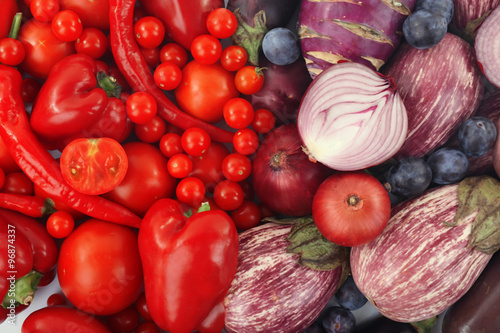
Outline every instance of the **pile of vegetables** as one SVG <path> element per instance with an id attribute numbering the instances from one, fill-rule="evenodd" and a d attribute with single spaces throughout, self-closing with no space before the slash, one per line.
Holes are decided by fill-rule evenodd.
<path id="1" fill-rule="evenodd" d="M 258 0 L 93 0 L 0 0 L 0 301 L 0 331 L 31 333 L 70 331 L 120 333 L 382 332 L 396 330 L 451 333 L 465 329 L 498 332 L 498 254 L 500 247 L 500 65 L 497 54 L 500 43 L 500 0 L 402 0 L 398 1 Z"/>

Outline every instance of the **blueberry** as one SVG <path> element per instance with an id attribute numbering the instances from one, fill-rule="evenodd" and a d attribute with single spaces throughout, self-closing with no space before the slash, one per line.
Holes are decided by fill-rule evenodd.
<path id="1" fill-rule="evenodd" d="M 385 177 L 390 188 L 390 192 L 395 195 L 402 198 L 409 198 L 420 194 L 426 190 L 432 181 L 432 171 L 430 167 L 423 158 L 417 157 L 407 157 L 401 159 L 386 172 Z"/>
<path id="2" fill-rule="evenodd" d="M 281 27 L 276 27 L 278 28 L 271 29 L 264 37 L 262 44 L 262 50 L 267 59 L 274 64 L 279 65 L 287 65 L 296 61 L 301 54 L 298 37 L 289 29 Z"/>
<path id="3" fill-rule="evenodd" d="M 327 333 L 348 333 L 353 332 L 356 324 L 355 318 L 351 311 L 345 308 L 338 306 L 332 306 L 324 311 L 322 320 L 321 320 L 323 327 Z"/>
<path id="4" fill-rule="evenodd" d="M 367 299 L 361 292 L 356 285 L 351 275 L 345 280 L 345 281 L 339 288 L 335 294 L 335 298 L 339 305 L 352 311 L 360 308 L 367 303 Z"/>
<path id="5" fill-rule="evenodd" d="M 476 116 L 478 117 L 473 117 L 466 120 L 462 123 L 458 131 L 458 144 L 460 150 L 470 157 L 480 157 L 486 154 L 491 150 L 497 139 L 497 130 L 495 124 L 488 118 Z"/>
<path id="6" fill-rule="evenodd" d="M 420 10 L 412 13 L 406 18 L 403 24 L 403 33 L 406 40 L 411 46 L 420 49 L 426 49 L 436 45 L 443 39 L 446 34 L 448 23 L 444 16 L 432 11 L 424 10 Z"/>
<path id="7" fill-rule="evenodd" d="M 444 16 L 446 19 L 448 24 L 450 23 L 453 16 L 454 10 L 454 4 L 452 0 L 417 0 L 414 7 L 414 12 L 420 10 L 424 10 L 433 11 Z"/>
<path id="8" fill-rule="evenodd" d="M 433 177 L 432 181 L 437 184 L 442 185 L 456 183 L 463 179 L 468 171 L 469 163 L 467 156 L 459 150 L 446 147 L 444 147 L 435 151 L 428 157 L 427 161 L 432 171 Z"/>

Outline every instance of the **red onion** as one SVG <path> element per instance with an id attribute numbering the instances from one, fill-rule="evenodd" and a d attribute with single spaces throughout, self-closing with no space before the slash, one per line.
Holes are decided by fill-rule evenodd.
<path id="1" fill-rule="evenodd" d="M 392 157 L 404 143 L 407 134 L 408 124 L 406 109 L 392 79 L 381 74 L 364 65 L 351 62 L 347 62 L 334 65 L 325 70 L 313 81 L 304 95 L 299 111 L 297 120 L 298 130 L 307 152 L 312 160 L 318 161 L 333 169 L 344 171 L 352 171 L 359 170 L 379 164 Z"/>
<path id="2" fill-rule="evenodd" d="M 499 56 L 500 50 L 500 6 L 497 6 L 486 18 L 478 30 L 476 37 L 474 46 L 478 63 L 479 63 L 485 77 L 494 85 L 498 88 L 500 88 L 500 60 Z"/>
<path id="3" fill-rule="evenodd" d="M 260 145 L 253 160 L 252 182 L 256 194 L 265 205 L 277 213 L 289 216 L 304 216 L 312 213 L 312 203 L 315 192 L 319 186 L 334 171 L 320 163 L 313 163 L 303 151 L 301 146 L 302 142 L 298 133 L 296 124 L 291 123 L 277 127 L 266 135 Z"/>

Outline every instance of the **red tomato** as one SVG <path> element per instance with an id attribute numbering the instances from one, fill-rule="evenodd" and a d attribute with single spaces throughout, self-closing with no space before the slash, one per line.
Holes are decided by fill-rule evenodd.
<path id="1" fill-rule="evenodd" d="M 184 178 L 188 176 L 191 172 L 193 167 L 193 163 L 189 156 L 185 154 L 181 153 L 180 154 L 176 154 L 171 157 L 168 161 L 168 170 L 171 175 L 176 178 Z"/>
<path id="2" fill-rule="evenodd" d="M 266 109 L 259 109 L 255 111 L 253 120 L 251 125 L 255 132 L 262 134 L 268 133 L 270 131 L 275 127 L 276 119 L 273 113 L 270 111 Z"/>
<path id="3" fill-rule="evenodd" d="M 222 163 L 222 171 L 224 175 L 227 179 L 231 181 L 238 182 L 242 181 L 246 179 L 250 176 L 252 169 L 252 163 L 250 159 L 246 156 L 239 153 L 231 153 L 225 157 Z"/>
<path id="4" fill-rule="evenodd" d="M 47 230 L 49 234 L 53 237 L 58 239 L 65 238 L 70 235 L 74 228 L 75 222 L 73 216 L 69 213 L 65 211 L 57 211 L 52 213 L 47 220 L 46 225 Z"/>
<path id="5" fill-rule="evenodd" d="M 176 180 L 168 172 L 167 164 L 168 160 L 156 146 L 141 142 L 130 142 L 123 145 L 128 158 L 129 165 L 127 173 L 121 183 L 114 189 L 104 195 L 106 197 L 126 207 L 138 215 L 143 216 L 149 207 L 160 198 L 171 198 L 175 195 Z"/>
<path id="6" fill-rule="evenodd" d="M 113 314 L 107 317 L 107 321 L 108 325 L 113 333 L 132 333 L 139 323 L 140 317 L 138 311 L 132 305 L 115 314 Z"/>
<path id="7" fill-rule="evenodd" d="M 264 83 L 264 79 L 263 68 L 248 65 L 241 68 L 236 72 L 235 79 L 235 83 L 237 90 L 243 94 L 248 95 L 254 94 L 258 92 L 262 87 Z"/>
<path id="8" fill-rule="evenodd" d="M 241 206 L 244 200 L 244 193 L 241 187 L 238 183 L 227 180 L 223 180 L 216 185 L 214 189 L 213 195 L 215 203 L 222 209 L 229 211 L 234 210 Z"/>
<path id="9" fill-rule="evenodd" d="M 220 41 L 215 37 L 211 35 L 207 34 L 203 34 L 196 37 L 192 42 L 190 51 L 194 59 L 198 62 L 205 65 L 210 65 L 216 63 L 220 58 L 222 51 L 222 46 Z"/>
<path id="10" fill-rule="evenodd" d="M 238 209 L 234 210 L 231 214 L 231 218 L 232 218 L 236 226 L 240 230 L 246 230 L 252 228 L 256 226 L 260 223 L 261 217 L 261 212 L 259 206 L 255 203 L 251 201 L 245 200 Z"/>
<path id="11" fill-rule="evenodd" d="M 19 171 L 14 171 L 16 172 L 11 172 L 6 174 L 4 184 L 2 188 L 2 192 L 7 193 L 11 193 L 25 195 L 33 195 L 34 191 L 34 184 L 23 172 Z"/>
<path id="12" fill-rule="evenodd" d="M 157 18 L 153 16 L 146 16 L 139 19 L 134 25 L 134 35 L 136 40 L 139 45 L 145 48 L 149 49 L 158 47 L 162 43 L 165 36 L 165 28 L 162 22 Z"/>
<path id="13" fill-rule="evenodd" d="M 25 49 L 23 44 L 19 40 L 12 38 L 5 38 L 0 40 L 0 63 L 11 66 L 16 66 L 20 64 L 24 60 L 25 54 Z"/>
<path id="14" fill-rule="evenodd" d="M 135 307 L 138 312 L 143 319 L 147 321 L 151 321 L 153 320 L 149 311 L 146 300 L 145 295 L 144 291 L 135 302 Z"/>
<path id="15" fill-rule="evenodd" d="M 182 203 L 192 207 L 199 205 L 203 200 L 205 196 L 205 186 L 203 182 L 199 179 L 195 177 L 186 177 L 181 180 L 178 184 L 176 190 L 176 195 L 178 200 Z"/>
<path id="16" fill-rule="evenodd" d="M 251 129 L 247 128 L 239 129 L 235 134 L 233 138 L 233 145 L 236 151 L 241 154 L 246 155 L 250 155 L 254 153 L 257 149 L 259 145 L 259 139 L 257 133 Z"/>
<path id="17" fill-rule="evenodd" d="M 104 137 L 102 138 L 92 139 L 82 138 L 71 141 L 63 150 L 60 159 L 61 170 L 63 177 L 73 188 L 82 193 L 96 195 L 102 194 L 108 192 L 117 186 L 124 179 L 128 166 L 127 156 L 121 144 L 113 139 Z"/>
<path id="18" fill-rule="evenodd" d="M 67 9 L 74 11 L 80 18 L 82 22 L 84 27 L 92 27 L 97 28 L 103 31 L 109 30 L 109 14 L 110 6 L 108 0 L 94 0 L 90 1 L 76 0 L 59 0 L 62 10 Z"/>
<path id="19" fill-rule="evenodd" d="M 245 128 L 251 124 L 254 117 L 254 110 L 252 105 L 247 99 L 239 98 L 232 98 L 226 102 L 223 108 L 223 113 L 224 119 L 228 126 L 232 128 L 239 129 Z"/>
<path id="20" fill-rule="evenodd" d="M 183 153 L 183 150 L 181 140 L 181 135 L 176 133 L 165 133 L 160 140 L 159 147 L 162 153 L 169 158 L 177 154 Z"/>
<path id="21" fill-rule="evenodd" d="M 89 219 L 76 228 L 63 242 L 61 246 L 57 266 L 57 273 L 61 289 L 70 302 L 79 309 L 88 313 L 98 315 L 108 315 L 115 314 L 133 304 L 142 292 L 143 284 L 142 266 L 138 249 L 137 232 L 131 228 L 116 224 L 95 219 Z"/>
<path id="22" fill-rule="evenodd" d="M 191 157 L 193 162 L 193 169 L 190 175 L 201 179 L 204 183 L 207 190 L 211 192 L 217 183 L 225 179 L 222 170 L 222 162 L 229 153 L 228 149 L 223 144 L 216 142 L 212 142 L 212 143 L 206 152 L 201 156 L 195 157 Z"/>
<path id="23" fill-rule="evenodd" d="M 234 80 L 234 73 L 227 71 L 218 63 L 210 65 L 203 65 L 195 61 L 191 61 L 182 69 L 182 78 L 181 82 L 174 92 L 176 101 L 182 110 L 195 117 L 211 123 L 217 122 L 223 119 L 223 106 L 228 100 L 239 96 L 239 92 L 236 88 Z"/>
<path id="24" fill-rule="evenodd" d="M 165 120 L 158 115 L 155 115 L 152 120 L 146 123 L 142 124 L 137 124 L 135 127 L 135 132 L 137 136 L 142 142 L 149 143 L 154 143 L 159 141 L 167 131 Z"/>
<path id="25" fill-rule="evenodd" d="M 54 293 L 47 298 L 47 306 L 52 306 L 65 305 L 67 304 L 67 300 L 65 296 L 61 293 Z"/>
<path id="26" fill-rule="evenodd" d="M 248 54 L 246 50 L 242 47 L 237 45 L 229 45 L 223 50 L 220 58 L 220 62 L 224 69 L 231 71 L 237 71 L 245 66 L 248 60 Z"/>
<path id="27" fill-rule="evenodd" d="M 160 58 L 161 62 L 170 62 L 175 64 L 181 69 L 187 64 L 188 54 L 186 49 L 178 43 L 171 42 L 164 44 L 160 50 Z"/>
<path id="28" fill-rule="evenodd" d="M 82 22 L 78 16 L 74 11 L 68 10 L 63 10 L 56 13 L 51 23 L 53 33 L 61 40 L 67 42 L 71 42 L 76 40 L 81 35 L 83 28 Z"/>
<path id="29" fill-rule="evenodd" d="M 154 71 L 154 81 L 161 89 L 166 90 L 172 90 L 176 88 L 180 84 L 182 77 L 182 72 L 178 65 L 174 63 L 170 62 L 163 62 L 159 65 L 158 65 Z"/>
<path id="30" fill-rule="evenodd" d="M 211 144 L 211 140 L 210 136 L 207 131 L 201 128 L 195 127 L 186 129 L 181 136 L 181 144 L 184 151 L 188 154 L 192 156 L 201 156 L 209 148 Z"/>
<path id="31" fill-rule="evenodd" d="M 58 39 L 52 31 L 51 23 L 47 22 L 42 22 L 32 19 L 22 25 L 19 32 L 18 38 L 24 45 L 26 54 L 24 60 L 21 64 L 21 68 L 28 74 L 36 78 L 42 79 L 46 79 L 51 69 L 58 61 L 71 54 L 75 53 L 74 43 L 70 42 L 65 42 Z"/>
<path id="32" fill-rule="evenodd" d="M 223 39 L 231 37 L 235 32 L 237 28 L 238 24 L 235 14 L 226 8 L 217 8 L 212 11 L 208 14 L 206 23 L 208 31 L 216 38 Z"/>
<path id="33" fill-rule="evenodd" d="M 160 51 L 159 47 L 149 48 L 145 48 L 141 46 L 140 45 L 140 50 L 144 58 L 144 59 L 150 68 L 153 69 L 157 67 L 160 63 Z"/>
<path id="34" fill-rule="evenodd" d="M 33 17 L 37 20 L 43 22 L 50 22 L 59 11 L 60 9 L 60 5 L 58 0 L 31 0 L 30 5 L 30 11 Z"/>
<path id="35" fill-rule="evenodd" d="M 157 113 L 157 105 L 156 101 L 153 96 L 146 92 L 135 92 L 128 97 L 126 103 L 126 108 L 127 114 L 129 118 L 133 123 L 138 124 L 144 124 L 152 121 Z"/>
<path id="36" fill-rule="evenodd" d="M 357 246 L 368 243 L 380 234 L 387 224 L 390 216 L 391 208 L 390 198 L 386 189 L 376 178 L 362 171 L 355 172 L 340 172 L 331 176 L 321 183 L 313 198 L 312 215 L 318 229 L 327 239 L 341 246 L 350 247 Z"/>
<path id="37" fill-rule="evenodd" d="M 161 331 L 160 329 L 154 322 L 150 321 L 146 321 L 139 324 L 134 332 L 137 333 L 160 333 Z"/>
<path id="38" fill-rule="evenodd" d="M 29 77 L 27 77 L 23 79 L 21 90 L 21 96 L 24 102 L 28 103 L 32 103 L 35 99 L 41 87 L 41 83 L 37 80 L 33 78 Z M 1 147 L 0 150 L 1 152 Z M 0 159 L 1 161 L 1 156 Z"/>
<path id="39" fill-rule="evenodd" d="M 102 57 L 106 52 L 108 47 L 108 40 L 105 34 L 101 30 L 92 27 L 88 27 L 83 29 L 80 35 L 75 42 L 75 48 L 77 53 L 85 54 L 89 56 L 94 59 L 98 59 Z"/>

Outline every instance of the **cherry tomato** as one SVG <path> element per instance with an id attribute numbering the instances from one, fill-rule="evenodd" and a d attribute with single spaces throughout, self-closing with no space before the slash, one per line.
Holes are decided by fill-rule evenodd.
<path id="1" fill-rule="evenodd" d="M 255 203 L 251 201 L 245 200 L 240 207 L 233 211 L 230 215 L 234 222 L 236 226 L 239 230 L 246 230 L 252 228 L 256 226 L 260 223 L 261 219 L 261 214 L 259 206 Z"/>
<path id="2" fill-rule="evenodd" d="M 16 171 L 14 172 L 10 172 L 5 175 L 5 179 L 4 184 L 2 188 L 2 192 L 7 193 L 19 194 L 24 195 L 34 195 L 34 185 L 30 178 L 29 179 L 27 175 L 20 171 Z"/>
<path id="3" fill-rule="evenodd" d="M 239 97 L 237 98 L 232 98 L 226 102 L 223 108 L 223 113 L 224 119 L 228 126 L 232 127 L 230 128 L 240 129 L 244 128 L 248 126 L 252 123 L 254 116 L 254 110 L 252 104 L 247 100 Z"/>
<path id="4" fill-rule="evenodd" d="M 201 128 L 196 127 L 192 127 L 184 131 L 181 137 L 181 144 L 184 151 L 188 154 L 192 156 L 201 156 L 209 148 L 211 144 L 211 140 L 210 136 L 207 131 Z"/>
<path id="5" fill-rule="evenodd" d="M 133 123 L 138 124 L 145 124 L 153 120 L 153 119 L 157 113 L 157 105 L 156 101 L 153 96 L 146 92 L 135 92 L 129 96 L 126 102 L 126 106 L 127 114 L 129 118 Z"/>
<path id="6" fill-rule="evenodd" d="M 165 35 L 165 28 L 162 22 L 157 18 L 153 16 L 146 16 L 141 18 L 135 23 L 133 28 L 136 41 L 141 46 L 149 49 L 154 48 L 160 46 L 164 39 Z"/>
<path id="7" fill-rule="evenodd" d="M 135 126 L 135 133 L 140 141 L 147 143 L 153 143 L 158 142 L 161 138 L 166 132 L 166 125 L 164 119 L 157 115 L 150 121 L 144 124 L 139 124 Z"/>
<path id="8" fill-rule="evenodd" d="M 234 182 L 238 182 L 242 181 L 246 179 L 250 176 L 252 169 L 252 163 L 250 159 L 246 156 L 239 153 L 232 153 L 227 155 L 222 162 L 222 171 L 225 177 L 229 180 Z"/>
<path id="9" fill-rule="evenodd" d="M 150 68 L 154 69 L 155 68 L 160 64 L 160 51 L 159 47 L 149 48 L 145 48 L 141 46 L 140 45 L 140 49 L 144 59 Z"/>
<path id="10" fill-rule="evenodd" d="M 187 51 L 184 47 L 179 44 L 174 42 L 164 44 L 160 50 L 160 60 L 163 64 L 163 62 L 170 62 L 176 64 L 181 70 L 186 64 L 188 59 L 188 55 Z"/>
<path id="11" fill-rule="evenodd" d="M 30 5 L 30 11 L 33 17 L 37 20 L 41 22 L 50 22 L 59 11 L 60 9 L 60 5 L 58 0 L 31 0 Z"/>
<path id="12" fill-rule="evenodd" d="M 159 327 L 153 322 L 151 321 L 146 321 L 141 323 L 140 323 L 135 330 L 134 333 L 159 333 L 161 332 Z"/>
<path id="13" fill-rule="evenodd" d="M 238 24 L 235 14 L 226 8 L 221 7 L 214 10 L 208 14 L 206 22 L 207 28 L 210 34 L 217 38 L 222 39 L 228 38 L 232 36 L 236 31 Z"/>
<path id="14" fill-rule="evenodd" d="M 145 295 L 144 291 L 138 298 L 135 303 L 135 307 L 139 314 L 143 319 L 147 321 L 151 321 L 153 320 L 149 311 L 149 310 L 145 296 Z"/>
<path id="15" fill-rule="evenodd" d="M 205 65 L 210 65 L 215 63 L 219 60 L 222 53 L 222 46 L 220 41 L 216 37 L 207 34 L 203 34 L 196 37 L 191 44 L 191 53 L 194 59 L 198 62 Z"/>
<path id="16" fill-rule="evenodd" d="M 29 77 L 27 77 L 23 79 L 22 83 L 21 92 L 21 96 L 24 102 L 28 103 L 32 103 L 35 99 L 41 87 L 41 83 L 37 80 L 33 78 Z"/>
<path id="17" fill-rule="evenodd" d="M 132 333 L 139 323 L 140 317 L 138 311 L 132 305 L 118 312 L 107 317 L 107 322 L 109 327 L 113 333 Z"/>
<path id="18" fill-rule="evenodd" d="M 92 27 L 88 27 L 83 29 L 80 35 L 75 42 L 75 48 L 77 53 L 85 54 L 89 56 L 94 59 L 98 59 L 102 57 L 106 53 L 108 46 L 108 40 L 105 34 L 101 30 Z"/>
<path id="19" fill-rule="evenodd" d="M 69 10 L 63 10 L 56 13 L 51 22 L 52 30 L 56 37 L 63 41 L 68 42 L 76 41 L 81 34 L 83 29 L 83 25 L 80 19 L 77 14 L 73 11 Z"/>
<path id="20" fill-rule="evenodd" d="M 177 198 L 180 202 L 192 207 L 200 204 L 205 196 L 205 187 L 203 182 L 199 179 L 195 177 L 186 177 L 181 180 L 178 184 L 176 188 L 176 194 Z"/>
<path id="21" fill-rule="evenodd" d="M 257 134 L 254 130 L 247 128 L 243 128 L 245 129 L 238 130 L 233 137 L 233 145 L 236 151 L 244 155 L 250 155 L 254 153 L 257 149 L 259 145 L 259 139 Z"/>
<path id="22" fill-rule="evenodd" d="M 223 144 L 216 142 L 212 142 L 212 143 L 205 153 L 201 156 L 195 157 L 191 156 L 193 163 L 193 170 L 190 175 L 199 178 L 204 182 L 206 189 L 210 192 L 212 192 L 216 184 L 225 179 L 222 170 L 222 162 L 229 153 L 228 149 Z"/>
<path id="23" fill-rule="evenodd" d="M 238 183 L 227 180 L 223 180 L 216 185 L 214 189 L 213 195 L 215 203 L 222 209 L 227 211 L 231 211 L 236 209 L 241 206 L 244 200 L 244 195 L 243 191 L 241 187 Z"/>
<path id="24" fill-rule="evenodd" d="M 191 61 L 182 68 L 182 79 L 180 84 L 174 91 L 175 95 L 175 99 L 181 109 L 187 113 L 195 117 L 210 123 L 214 123 L 223 119 L 223 107 L 227 100 L 239 96 L 239 92 L 236 88 L 234 80 L 234 73 L 227 71 L 218 63 L 211 65 L 203 65 L 195 61 Z"/>
<path id="25" fill-rule="evenodd" d="M 63 177 L 73 188 L 82 193 L 96 195 L 102 194 L 108 192 L 117 186 L 124 178 L 127 172 L 128 166 L 128 160 L 125 151 L 119 142 L 111 138 L 103 137 L 101 138 L 93 139 L 83 138 L 74 140 L 67 145 L 61 153 L 60 164 Z"/>
<path id="26" fill-rule="evenodd" d="M 154 81 L 161 89 L 166 90 L 172 90 L 176 88 L 180 84 L 182 77 L 182 72 L 180 68 L 175 64 L 171 62 L 164 62 L 158 65 L 154 71 Z"/>
<path id="27" fill-rule="evenodd" d="M 149 207 L 160 198 L 172 198 L 175 193 L 176 179 L 171 176 L 168 172 L 167 166 L 168 160 L 162 153 L 159 148 L 151 144 L 135 141 L 137 142 L 129 142 L 123 145 L 128 158 L 129 164 L 128 170 L 126 175 L 122 182 L 114 189 L 103 196 L 118 203 L 129 209 L 138 215 L 143 216 Z"/>
<path id="28" fill-rule="evenodd" d="M 74 228 L 75 222 L 73 216 L 69 213 L 65 211 L 57 211 L 52 213 L 47 220 L 46 225 L 47 230 L 49 234 L 53 237 L 58 239 L 65 238 L 70 235 Z"/>
<path id="29" fill-rule="evenodd" d="M 269 132 L 275 127 L 276 119 L 273 113 L 270 111 L 266 109 L 257 109 L 259 110 L 255 110 L 254 117 L 252 123 L 252 127 L 257 133 L 264 134 Z"/>
<path id="30" fill-rule="evenodd" d="M 188 176 L 192 171 L 193 165 L 192 161 L 188 155 L 181 153 L 182 154 L 177 154 L 171 157 L 168 162 L 168 170 L 171 175 L 175 178 L 184 178 Z"/>
<path id="31" fill-rule="evenodd" d="M 61 246 L 57 266 L 57 273 L 62 292 L 74 306 L 81 310 L 92 314 L 105 316 L 115 314 L 133 304 L 143 290 L 143 281 L 142 266 L 138 248 L 137 232 L 131 228 L 113 223 L 95 219 L 89 219 L 76 228 L 63 242 Z"/>
<path id="32" fill-rule="evenodd" d="M 23 44 L 19 40 L 12 38 L 5 38 L 0 40 L 0 63 L 11 66 L 16 66 L 20 64 L 24 60 L 25 54 L 25 49 Z"/>
<path id="33" fill-rule="evenodd" d="M 255 193 L 253 186 L 251 182 L 251 178 L 247 178 L 243 180 L 238 182 L 242 189 L 244 194 L 244 200 L 253 200 Z"/>
<path id="34" fill-rule="evenodd" d="M 84 28 L 88 27 L 92 27 L 97 28 L 103 31 L 109 30 L 109 11 L 110 9 L 109 0 L 94 0 L 90 1 L 72 0 L 59 0 L 62 10 L 66 9 L 74 11 L 80 18 L 83 24 Z"/>
<path id="35" fill-rule="evenodd" d="M 235 72 L 245 66 L 248 60 L 248 54 L 246 50 L 242 47 L 237 45 L 230 45 L 223 49 L 220 59 L 220 62 L 223 68 L 229 71 Z"/>
<path id="36" fill-rule="evenodd" d="M 180 135 L 176 133 L 165 133 L 160 140 L 159 147 L 162 153 L 166 156 L 170 158 L 176 154 L 179 154 L 184 152 L 182 147 L 181 140 L 181 135 Z"/>
<path id="37" fill-rule="evenodd" d="M 47 298 L 47 306 L 56 306 L 65 305 L 67 304 L 67 300 L 65 296 L 61 293 L 54 293 Z"/>
<path id="38" fill-rule="evenodd" d="M 263 69 L 255 66 L 248 65 L 243 67 L 236 72 L 235 79 L 235 84 L 238 91 L 245 95 L 249 95 L 257 93 L 262 87 L 264 83 L 264 78 Z"/>

